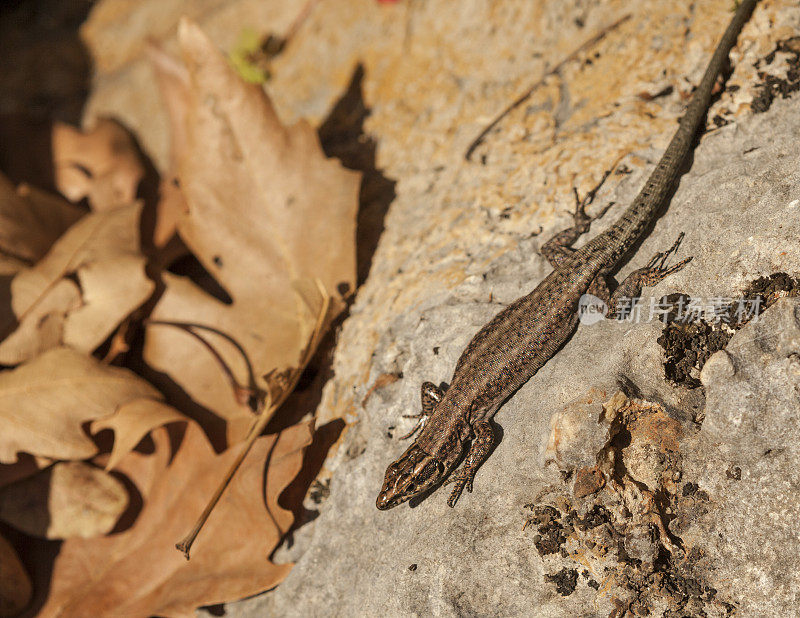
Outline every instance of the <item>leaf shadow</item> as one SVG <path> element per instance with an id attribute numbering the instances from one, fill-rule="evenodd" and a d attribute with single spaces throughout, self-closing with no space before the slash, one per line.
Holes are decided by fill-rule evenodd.
<path id="1" fill-rule="evenodd" d="M 364 66 L 359 63 L 355 68 L 347 89 L 332 108 L 326 119 L 317 130 L 325 156 L 338 158 L 346 168 L 362 172 L 356 233 L 357 267 L 357 282 L 359 286 L 366 280 L 377 245 L 384 228 L 384 219 L 390 205 L 396 196 L 396 181 L 385 176 L 376 166 L 377 141 L 364 131 L 364 123 L 370 114 L 363 97 L 362 85 L 365 75 Z"/>
<path id="2" fill-rule="evenodd" d="M 0 533 L 14 548 L 33 584 L 33 596 L 29 604 L 17 618 L 32 618 L 37 616 L 48 596 L 53 565 L 63 542 L 59 540 L 48 540 L 27 535 L 4 523 L 0 522 Z"/>
<path id="3" fill-rule="evenodd" d="M 55 192 L 51 144 L 51 132 L 54 123 L 58 121 L 80 126 L 84 105 L 89 93 L 92 70 L 92 60 L 77 31 L 93 5 L 88 2 L 55 2 L 51 0 L 9 0 L 4 2 L 0 14 L 0 55 L 4 59 L 0 66 L 0 169 L 16 184 L 24 182 Z"/>
<path id="4" fill-rule="evenodd" d="M 94 5 L 89 2 L 61 2 L 53 0 L 5 0 L 0 11 L 0 51 L 3 61 L 0 65 L 0 170 L 15 184 L 26 183 L 51 192 L 56 192 L 51 142 L 52 125 L 58 121 L 80 126 L 84 106 L 89 93 L 93 66 L 92 59 L 80 36 L 79 28 Z M 15 548 L 33 583 L 33 598 L 20 617 L 36 616 L 48 596 L 53 563 L 61 547 L 61 542 L 35 538 L 0 522 L 0 532 Z M 3 330 L 15 328 L 16 318 L 10 308 L 10 275 L 0 278 L 0 312 Z"/>

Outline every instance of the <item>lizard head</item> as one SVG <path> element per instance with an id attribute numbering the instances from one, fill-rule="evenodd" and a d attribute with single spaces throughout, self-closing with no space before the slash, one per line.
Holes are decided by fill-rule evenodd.
<path id="1" fill-rule="evenodd" d="M 444 462 L 426 453 L 418 445 L 414 444 L 407 449 L 405 453 L 387 468 L 382 488 L 377 498 L 376 505 L 379 510 L 387 510 L 425 492 L 439 483 L 447 475 L 447 468 Z"/>

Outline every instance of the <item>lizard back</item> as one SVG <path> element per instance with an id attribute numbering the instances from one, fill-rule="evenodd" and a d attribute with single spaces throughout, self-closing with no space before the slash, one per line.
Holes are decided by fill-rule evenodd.
<path id="1" fill-rule="evenodd" d="M 445 401 L 466 412 L 470 422 L 492 416 L 501 403 L 538 371 L 558 350 L 576 329 L 578 320 L 578 301 L 598 272 L 594 268 L 587 267 L 576 270 L 559 268 L 553 271 L 529 294 L 516 300 L 501 311 L 475 335 L 458 360 L 450 387 L 445 396 Z M 560 298 L 560 303 L 548 302 L 552 298 Z"/>

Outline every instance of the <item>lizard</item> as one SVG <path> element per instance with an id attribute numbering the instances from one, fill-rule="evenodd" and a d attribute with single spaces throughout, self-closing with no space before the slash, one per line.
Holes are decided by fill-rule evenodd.
<path id="1" fill-rule="evenodd" d="M 571 246 L 589 230 L 592 219 L 584 211 L 598 187 L 577 203 L 572 226 L 558 233 L 541 246 L 541 252 L 554 269 L 529 293 L 504 308 L 473 337 L 458 360 L 449 386 L 424 382 L 421 387 L 421 413 L 412 416 L 419 420 L 406 438 L 420 430 L 418 437 L 399 458 L 388 466 L 375 506 L 384 511 L 414 498 L 421 498 L 443 485 L 455 483 L 447 504 L 453 508 L 464 490 L 472 491 L 475 474 L 497 444 L 491 420 L 502 404 L 560 350 L 577 329 L 579 318 L 578 305 L 583 294 L 592 294 L 614 309 L 622 298 L 638 298 L 643 286 L 651 286 L 683 268 L 691 258 L 685 259 L 668 268 L 665 260 L 678 249 L 683 233 L 669 250 L 656 254 L 645 267 L 635 270 L 610 294 L 606 279 L 617 268 L 622 258 L 641 240 L 669 202 L 694 145 L 694 141 L 709 108 L 713 88 L 742 29 L 758 0 L 742 0 L 717 46 L 667 148 L 636 198 L 613 225 L 577 250 Z"/>

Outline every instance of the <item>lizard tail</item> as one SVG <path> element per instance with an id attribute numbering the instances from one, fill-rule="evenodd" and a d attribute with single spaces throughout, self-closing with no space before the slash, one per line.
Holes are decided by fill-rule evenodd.
<path id="1" fill-rule="evenodd" d="M 605 264 L 616 263 L 625 249 L 636 242 L 668 201 L 683 168 L 686 157 L 692 150 L 692 142 L 707 112 L 713 87 L 743 26 L 747 21 L 758 0 L 742 0 L 711 58 L 701 81 L 693 94 L 679 127 L 659 162 L 635 200 L 612 227 L 594 240 L 599 258 Z"/>

